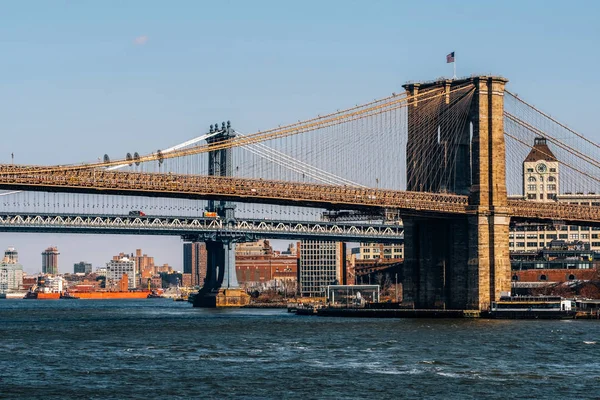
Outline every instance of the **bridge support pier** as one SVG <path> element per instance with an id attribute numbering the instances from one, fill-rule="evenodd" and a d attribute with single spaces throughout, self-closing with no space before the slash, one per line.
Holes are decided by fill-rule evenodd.
<path id="1" fill-rule="evenodd" d="M 434 118 L 441 118 L 450 102 L 446 99 L 446 104 L 428 104 L 429 109 L 434 108 L 438 111 L 432 115 L 424 106 L 423 101 L 413 100 L 408 109 L 407 177 L 407 190 L 436 192 L 447 191 L 458 193 L 469 192 L 469 209 L 467 217 L 440 218 L 407 216 L 403 218 L 405 230 L 404 299 L 418 308 L 486 309 L 503 294 L 510 292 L 510 268 L 508 238 L 509 219 L 505 173 L 505 150 L 503 120 L 503 105 L 504 87 L 507 81 L 503 78 L 482 76 L 455 81 L 443 81 L 424 84 L 409 84 L 404 87 L 411 95 L 430 90 L 445 90 L 448 99 L 453 96 L 452 89 L 461 85 L 473 85 L 467 122 L 454 136 L 461 138 L 453 145 L 458 145 L 458 154 L 453 165 L 442 165 L 426 161 L 421 152 L 436 154 L 444 141 L 435 139 L 452 135 Z M 454 173 L 454 187 L 443 187 L 430 177 L 445 176 L 447 168 Z M 433 121 L 425 127 L 434 126 L 428 129 L 422 128 L 423 112 Z M 469 154 L 467 145 L 470 126 L 472 130 Z M 465 95 L 458 92 L 454 96 Z"/>
<path id="2" fill-rule="evenodd" d="M 455 219 L 437 219 L 417 217 L 403 217 L 405 240 L 405 259 L 403 267 L 403 302 L 411 304 L 416 308 L 429 309 L 433 308 L 450 309 L 462 309 L 467 308 L 468 297 L 467 292 L 467 253 L 464 249 L 467 243 L 468 233 L 467 221 L 463 218 Z"/>
<path id="3" fill-rule="evenodd" d="M 249 296 L 239 286 L 236 275 L 235 252 L 235 240 L 231 239 L 222 239 L 218 240 L 206 240 L 207 256 L 207 276 L 204 285 L 194 299 L 194 307 L 205 307 L 209 308 L 222 307 L 236 307 L 243 306 L 249 303 Z"/>

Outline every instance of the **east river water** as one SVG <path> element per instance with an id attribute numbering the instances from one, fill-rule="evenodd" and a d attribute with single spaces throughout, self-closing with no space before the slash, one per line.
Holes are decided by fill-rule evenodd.
<path id="1" fill-rule="evenodd" d="M 296 316 L 281 310 L 217 310 L 195 309 L 188 303 L 158 299 L 137 301 L 47 300 L 0 300 L 0 399 L 215 399 L 230 398 L 253 399 L 527 399 L 600 399 L 600 321 L 508 321 L 408 319 L 352 319 Z"/>

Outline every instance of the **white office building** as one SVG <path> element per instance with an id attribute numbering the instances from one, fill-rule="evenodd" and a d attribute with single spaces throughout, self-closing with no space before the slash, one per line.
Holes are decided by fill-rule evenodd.
<path id="1" fill-rule="evenodd" d="M 125 257 L 118 260 L 112 260 L 106 264 L 106 282 L 107 288 L 117 287 L 118 283 L 122 278 L 124 274 L 127 274 L 128 280 L 128 289 L 135 289 L 137 280 L 136 277 L 135 261 Z"/>

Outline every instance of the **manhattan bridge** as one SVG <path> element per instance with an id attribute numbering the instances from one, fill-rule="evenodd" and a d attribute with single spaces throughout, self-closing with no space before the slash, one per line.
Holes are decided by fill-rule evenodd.
<path id="1" fill-rule="evenodd" d="M 67 165 L 0 165 L 0 230 L 6 232 L 43 232 L 177 235 L 188 241 L 205 241 L 208 249 L 208 272 L 204 290 L 215 292 L 223 288 L 236 288 L 234 243 L 265 238 L 286 238 L 372 242 L 405 242 L 403 276 L 404 298 L 421 308 L 434 308 L 441 298 L 450 309 L 483 309 L 510 289 L 509 225 L 519 223 L 537 223 L 600 226 L 600 206 L 530 201 L 523 199 L 523 161 L 533 147 L 536 138 L 544 138 L 560 164 L 561 192 L 600 193 L 600 146 L 506 89 L 507 79 L 494 76 L 473 76 L 468 78 L 405 84 L 402 93 L 302 121 L 257 132 L 243 133 L 229 121 L 210 125 L 205 134 L 181 144 L 149 154 L 128 153 L 123 157 L 105 156 L 97 161 L 77 162 Z M 146 216 L 130 215 L 130 210 L 143 210 Z"/>

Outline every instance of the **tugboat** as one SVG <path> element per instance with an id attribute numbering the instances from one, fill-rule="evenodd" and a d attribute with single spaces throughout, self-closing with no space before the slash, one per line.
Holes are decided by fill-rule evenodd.
<path id="1" fill-rule="evenodd" d="M 154 291 L 153 291 L 147 295 L 147 298 L 150 299 L 160 298 L 164 298 L 165 297 L 159 294 Z"/>

